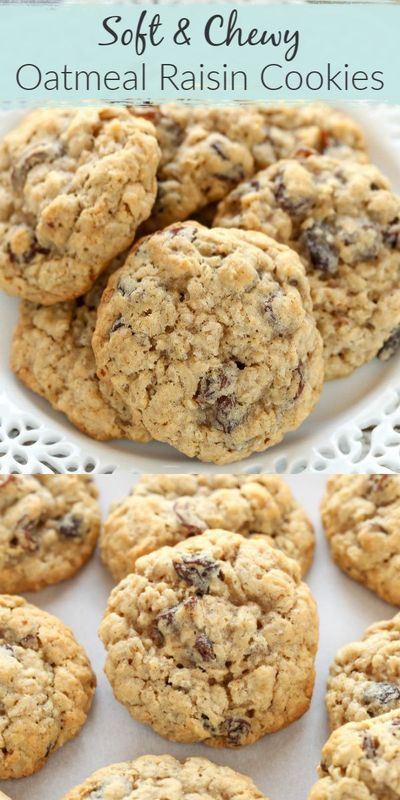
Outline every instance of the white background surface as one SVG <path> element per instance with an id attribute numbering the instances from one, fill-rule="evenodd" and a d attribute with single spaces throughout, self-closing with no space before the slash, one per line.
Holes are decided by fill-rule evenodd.
<path id="1" fill-rule="evenodd" d="M 96 442 L 75 429 L 61 413 L 54 411 L 48 403 L 23 386 L 8 368 L 11 335 L 18 315 L 18 301 L 0 292 L 0 316 L 3 334 L 0 338 L 0 387 L 6 394 L 0 398 L 0 449 L 0 471 L 17 470 L 27 472 L 48 471 L 48 465 L 60 472 L 73 468 L 83 471 L 90 460 L 97 472 L 119 469 L 150 472 L 215 471 L 213 466 L 189 459 L 167 445 L 154 442 L 146 445 L 129 442 Z M 400 471 L 400 449 L 396 430 L 386 429 L 375 435 L 370 449 L 359 447 L 363 427 L 377 427 L 383 418 L 382 410 L 393 399 L 393 389 L 400 389 L 400 354 L 385 363 L 376 360 L 354 372 L 349 378 L 326 383 L 320 400 L 312 413 L 299 429 L 289 434 L 279 445 L 236 464 L 237 472 L 260 470 L 267 472 L 298 472 L 302 470 L 355 471 Z M 370 157 L 390 179 L 395 190 L 400 192 L 400 107 L 375 106 L 360 103 L 344 105 L 343 110 L 358 121 L 367 135 Z M 14 125 L 21 115 L 16 112 L 2 112 L 0 116 L 0 135 Z M 35 426 L 35 435 L 27 434 L 22 420 L 24 412 L 29 415 L 29 422 Z M 20 422 L 19 434 L 10 438 L 1 418 L 9 420 L 8 427 L 14 430 Z M 219 467 L 221 472 L 234 472 L 235 465 Z M 49 444 L 62 441 L 62 447 Z M 393 420 L 394 428 L 399 422 Z"/>
<path id="2" fill-rule="evenodd" d="M 377 620 L 390 618 L 396 610 L 342 574 L 330 559 L 319 521 L 319 503 L 325 480 L 324 476 L 304 474 L 285 478 L 307 510 L 316 527 L 317 547 L 314 563 L 306 578 L 317 600 L 321 620 L 320 645 L 317 663 L 317 681 L 310 712 L 284 730 L 261 739 L 256 744 L 240 750 L 215 749 L 200 745 L 181 745 L 163 740 L 149 728 L 133 721 L 124 707 L 114 700 L 110 687 L 103 673 L 105 656 L 102 644 L 97 637 L 97 629 L 113 584 L 97 553 L 89 564 L 74 579 L 27 597 L 30 601 L 60 617 L 73 628 L 77 638 L 86 648 L 98 677 L 98 687 L 89 719 L 78 737 L 50 756 L 43 770 L 30 778 L 0 783 L 0 788 L 16 800 L 59 800 L 70 789 L 84 780 L 92 771 L 109 764 L 147 754 L 171 754 L 179 758 L 200 755 L 248 774 L 271 800 L 306 800 L 308 792 L 315 781 L 315 769 L 320 757 L 320 750 L 328 735 L 324 699 L 325 683 L 329 666 L 339 646 L 359 637 L 365 627 Z M 101 507 L 105 512 L 110 503 L 127 493 L 135 480 L 131 475 L 99 476 L 97 482 L 101 491 Z"/>

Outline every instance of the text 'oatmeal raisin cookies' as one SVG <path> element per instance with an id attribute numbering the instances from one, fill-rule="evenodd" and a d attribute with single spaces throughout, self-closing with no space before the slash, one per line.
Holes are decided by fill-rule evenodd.
<path id="1" fill-rule="evenodd" d="M 378 355 L 383 360 L 389 358 L 400 344 L 400 197 L 391 192 L 389 182 L 375 166 L 300 152 L 298 158 L 281 161 L 238 186 L 220 205 L 214 222 L 217 226 L 258 230 L 288 245 L 297 251 L 305 264 L 310 283 L 315 317 L 324 343 L 325 379 L 343 377 Z"/>
<path id="2" fill-rule="evenodd" d="M 299 563 L 303 574 L 309 568 L 313 555 L 315 538 L 313 527 L 304 510 L 295 500 L 285 482 L 277 476 L 269 475 L 246 476 L 236 475 L 146 475 L 141 477 L 128 496 L 114 505 L 104 524 L 100 542 L 102 559 L 118 581 L 132 571 L 138 558 L 165 545 L 172 546 L 191 536 L 202 534 L 206 529 L 223 528 L 251 538 L 260 536 L 270 545 L 279 549 Z"/>
<path id="3" fill-rule="evenodd" d="M 79 475 L 49 475 L 45 476 L 11 475 L 0 477 L 0 593 L 15 593 L 35 591 L 70 577 L 76 573 L 91 556 L 96 544 L 100 529 L 100 510 L 97 499 L 97 489 L 88 476 Z"/>
<path id="4" fill-rule="evenodd" d="M 75 639 L 72 631 L 57 618 L 28 603 L 18 596 L 0 595 L 0 699 L 2 711 L 0 718 L 0 779 L 18 778 L 30 775 L 43 767 L 49 755 L 76 735 L 84 724 L 92 702 L 96 681 L 85 652 Z"/>
<path id="5" fill-rule="evenodd" d="M 156 172 L 159 160 L 159 151 L 153 126 L 145 120 L 136 119 L 125 109 L 113 107 L 85 108 L 40 109 L 32 112 L 0 143 L 0 287 L 11 294 L 45 305 L 71 299 L 86 292 L 110 261 L 132 243 L 137 227 L 149 216 L 156 194 Z"/>
<path id="6" fill-rule="evenodd" d="M 400 476 L 380 475 L 336 475 L 329 478 L 321 506 L 322 518 L 332 557 L 338 566 L 352 578 L 372 590 L 384 600 L 395 605 L 400 605 Z"/>
<path id="7" fill-rule="evenodd" d="M 375 623 L 366 629 L 360 640 L 346 645 L 339 650 L 331 667 L 328 681 L 326 702 L 332 730 L 347 722 L 365 720 L 393 710 L 398 710 L 400 715 L 400 612 L 391 619 Z"/>
<path id="8" fill-rule="evenodd" d="M 171 226 L 138 242 L 120 270 L 111 277 L 99 307 L 93 345 L 100 379 L 110 382 L 125 404 L 141 413 L 143 425 L 153 438 L 169 443 L 188 456 L 216 463 L 229 463 L 265 449 L 281 440 L 286 432 L 299 426 L 312 409 L 319 396 L 323 379 L 322 344 L 313 318 L 308 283 L 299 258 L 294 252 L 258 233 L 218 229 L 209 230 L 194 221 Z"/>
<path id="9" fill-rule="evenodd" d="M 143 756 L 133 761 L 115 764 L 97 771 L 82 784 L 66 794 L 62 800 L 89 800 L 95 797 L 113 800 L 154 800 L 162 796 L 162 800 L 209 800 L 260 800 L 268 800 L 256 787 L 250 778 L 224 766 L 217 765 L 203 758 L 188 758 L 183 761 L 179 761 L 171 756 Z"/>
<path id="10" fill-rule="evenodd" d="M 314 664 L 318 635 L 318 622 L 315 603 L 309 589 L 301 580 L 299 566 L 261 539 L 247 539 L 231 532 L 215 530 L 190 538 L 172 547 L 164 547 L 138 560 L 134 572 L 124 578 L 111 594 L 106 612 L 100 627 L 100 636 L 107 650 L 106 673 L 117 699 L 125 705 L 134 718 L 153 727 L 156 732 L 170 740 L 181 742 L 201 742 L 216 747 L 236 747 L 254 742 L 265 734 L 281 729 L 305 713 L 309 707 L 314 683 Z"/>
<path id="11" fill-rule="evenodd" d="M 63 412 L 77 428 L 97 440 L 119 439 L 123 438 L 144 442 L 149 441 L 150 437 L 145 429 L 137 412 L 128 410 L 120 397 L 109 384 L 99 380 L 91 342 L 95 326 L 98 306 L 109 276 L 123 262 L 116 258 L 110 266 L 97 280 L 93 287 L 83 296 L 72 301 L 45 306 L 25 301 L 21 303 L 19 319 L 13 335 L 10 364 L 13 371 L 26 386 L 45 398 L 57 410 Z"/>
<path id="12" fill-rule="evenodd" d="M 331 154 L 339 158 L 351 157 L 366 160 L 366 145 L 364 136 L 358 125 L 347 116 L 324 104 L 251 104 L 228 106 L 197 106 L 181 103 L 167 103 L 157 107 L 134 108 L 131 112 L 144 116 L 154 124 L 161 151 L 161 159 L 157 175 L 158 187 L 157 197 L 151 216 L 143 226 L 148 233 L 179 220 L 185 220 L 196 214 L 206 206 L 222 199 L 241 181 L 278 160 L 289 157 L 298 147 L 312 147 L 318 152 Z"/>
<path id="13" fill-rule="evenodd" d="M 378 717 L 360 722 L 351 722 L 337 729 L 329 738 L 322 751 L 322 759 L 318 770 L 320 777 L 308 796 L 308 800 L 396 800 L 400 795 L 400 711 L 393 711 Z"/>

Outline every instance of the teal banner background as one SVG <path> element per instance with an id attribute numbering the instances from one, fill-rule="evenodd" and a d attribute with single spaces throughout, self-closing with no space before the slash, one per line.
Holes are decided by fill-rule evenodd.
<path id="1" fill-rule="evenodd" d="M 29 5 L 9 4 L 0 6 L 0 103 L 2 107 L 84 102 L 153 102 L 177 99 L 199 102 L 225 102 L 253 100 L 364 100 L 400 103 L 400 4 L 329 4 L 230 6 L 226 5 L 156 6 L 116 5 Z M 204 33 L 207 20 L 218 13 L 222 16 L 221 28 L 215 22 L 212 26 L 213 41 L 223 41 L 227 30 L 229 16 L 236 7 L 238 16 L 236 27 L 240 26 L 245 37 L 253 27 L 270 34 L 288 31 L 288 39 L 298 31 L 298 49 L 294 56 L 289 43 L 274 46 L 270 43 L 239 46 L 236 37 L 231 45 L 213 46 L 206 41 Z M 140 16 L 145 11 L 143 31 L 147 34 L 144 53 L 135 53 L 135 37 Z M 161 18 L 155 39 L 165 38 L 159 46 L 152 46 L 148 37 L 148 24 L 157 13 Z M 103 28 L 103 19 L 120 16 L 122 21 L 109 23 L 118 36 L 118 42 L 107 46 L 98 45 L 114 37 Z M 191 21 L 186 33 L 191 44 L 180 43 L 174 36 L 184 16 Z M 223 85 L 210 89 L 208 77 L 202 88 L 200 75 L 211 71 Z M 126 30 L 133 30 L 133 41 L 123 46 L 119 37 Z M 182 83 L 186 71 L 193 73 L 184 87 Z M 123 87 L 126 72 L 130 72 L 130 83 Z M 166 72 L 173 78 L 175 85 L 169 80 L 161 81 Z M 75 72 L 91 72 L 89 79 L 83 74 L 77 79 Z M 136 73 L 137 85 L 134 89 L 132 72 Z M 232 72 L 237 73 L 232 84 Z"/>

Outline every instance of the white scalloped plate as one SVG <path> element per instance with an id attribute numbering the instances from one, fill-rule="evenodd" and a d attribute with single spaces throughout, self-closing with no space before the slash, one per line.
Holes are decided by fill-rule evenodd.
<path id="1" fill-rule="evenodd" d="M 351 377 L 326 384 L 318 405 L 304 424 L 276 447 L 230 466 L 218 467 L 218 471 L 297 472 L 305 469 L 335 471 L 400 471 L 400 436 L 397 429 L 400 424 L 399 395 L 400 381 L 400 354 L 385 364 L 375 361 L 356 371 Z M 18 301 L 0 293 L 0 318 L 4 332 L 0 340 L 0 386 L 4 391 L 3 401 L 0 405 L 0 471 L 18 470 L 27 472 L 51 469 L 57 471 L 113 471 L 117 469 L 144 472 L 158 472 L 215 471 L 215 466 L 189 459 L 167 445 L 156 443 L 141 445 L 130 442 L 95 442 L 75 429 L 60 413 L 54 411 L 47 402 L 28 390 L 18 382 L 7 366 L 11 333 L 17 318 Z M 360 122 L 367 134 L 371 157 L 390 178 L 394 189 L 400 192 L 400 142 L 396 141 L 394 125 L 398 124 L 398 135 L 400 140 L 400 107 L 396 108 L 394 117 L 383 107 L 370 107 L 365 103 L 345 109 Z M 0 114 L 0 134 L 15 123 L 18 111 Z M 364 428 L 373 429 L 379 426 L 380 436 L 374 431 L 367 446 L 362 440 Z M 386 431 L 384 423 L 385 413 L 392 415 L 391 424 Z M 367 449 L 370 456 L 368 464 L 363 463 Z"/>

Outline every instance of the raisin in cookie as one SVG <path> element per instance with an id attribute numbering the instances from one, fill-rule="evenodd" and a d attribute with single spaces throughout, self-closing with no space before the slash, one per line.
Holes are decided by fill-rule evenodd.
<path id="1" fill-rule="evenodd" d="M 203 533 L 206 529 L 223 528 L 248 537 L 260 536 L 271 545 L 298 561 L 303 573 L 309 568 L 314 550 L 314 531 L 311 523 L 302 507 L 295 501 L 288 487 L 280 477 L 269 475 L 251 476 L 229 475 L 150 475 L 141 477 L 129 496 L 115 505 L 105 522 L 101 538 L 101 557 L 117 581 L 133 571 L 137 558 L 165 545 L 173 545 L 191 536 Z"/>
<path id="2" fill-rule="evenodd" d="M 388 602 L 400 606 L 400 476 L 378 475 L 335 475 L 329 479 L 321 507 L 323 524 L 330 545 L 332 557 L 339 567 L 351 577 L 366 586 Z"/>
<path id="3" fill-rule="evenodd" d="M 311 791 L 308 800 L 397 800 L 400 796 L 400 711 L 393 711 L 373 719 L 345 724 L 333 733 L 323 748 L 321 764 L 318 771 L 321 778 Z"/>
<path id="4" fill-rule="evenodd" d="M 330 669 L 326 700 L 332 730 L 350 721 L 364 720 L 396 709 L 400 712 L 400 612 L 390 620 L 375 623 L 367 629 L 360 640 L 344 646 L 339 651 Z"/>
<path id="5" fill-rule="evenodd" d="M 71 630 L 58 619 L 16 596 L 2 595 L 0 601 L 0 698 L 2 712 L 0 716 L 0 778 L 4 780 L 30 775 L 43 767 L 49 754 L 59 748 L 78 733 L 85 721 L 90 708 L 95 687 L 95 678 L 84 650 L 76 641 Z"/>
<path id="6" fill-rule="evenodd" d="M 0 477 L 0 591 L 8 593 L 34 591 L 72 576 L 89 559 L 96 545 L 100 527 L 100 512 L 97 500 L 97 491 L 89 476 L 62 475 L 34 476 L 16 475 Z"/>
<path id="7" fill-rule="evenodd" d="M 375 166 L 310 154 L 279 162 L 234 190 L 220 206 L 215 219 L 215 225 L 261 231 L 294 248 L 303 259 L 310 282 L 315 317 L 324 342 L 325 378 L 330 379 L 345 376 L 377 355 L 383 360 L 388 358 L 400 343 L 400 198 L 391 192 L 388 182 Z"/>
<path id="8" fill-rule="evenodd" d="M 76 427 L 93 438 L 100 440 L 125 438 L 143 442 L 150 439 L 137 413 L 129 410 L 110 385 L 98 379 L 91 341 L 96 322 L 97 310 L 104 288 L 110 275 L 122 262 L 116 259 L 110 268 L 98 278 L 95 284 L 84 296 L 72 301 L 45 306 L 22 301 L 19 319 L 13 335 L 11 355 L 11 368 L 24 384 L 38 394 L 46 398 L 56 410 L 62 411 Z"/>
<path id="9" fill-rule="evenodd" d="M 365 157 L 365 140 L 360 128 L 351 119 L 327 106 L 316 104 L 289 105 L 195 106 L 171 103 L 157 108 L 134 109 L 134 113 L 145 116 L 154 123 L 162 155 L 158 173 L 158 195 L 150 218 L 145 224 L 145 230 L 152 231 L 176 221 L 187 219 L 210 203 L 220 200 L 238 183 L 258 170 L 291 155 L 299 146 L 314 147 L 317 151 L 333 154 L 339 157 Z"/>
<path id="10" fill-rule="evenodd" d="M 171 756 L 143 756 L 133 761 L 116 764 L 97 771 L 82 784 L 66 794 L 62 800 L 148 800 L 155 799 L 162 796 L 162 800 L 221 800 L 266 800 L 268 799 L 258 790 L 250 778 L 227 767 L 215 764 L 204 758 L 188 758 L 183 761 L 179 761 Z"/>
<path id="11" fill-rule="evenodd" d="M 132 243 L 138 225 L 149 216 L 156 193 L 156 174 L 159 158 L 159 151 L 153 126 L 145 120 L 135 119 L 126 109 L 106 108 L 68 109 L 39 109 L 28 115 L 17 128 L 6 136 L 0 146 L 0 287 L 11 294 L 46 305 L 74 298 L 87 291 L 110 261 Z"/>
<path id="12" fill-rule="evenodd" d="M 309 707 L 314 681 L 314 663 L 318 634 L 318 623 L 315 604 L 309 589 L 301 580 L 299 566 L 260 538 L 248 539 L 230 532 L 215 530 L 188 539 L 172 547 L 164 547 L 137 560 L 134 571 L 113 590 L 100 629 L 100 636 L 108 652 L 105 670 L 118 700 L 124 704 L 135 719 L 150 725 L 161 735 L 174 741 L 189 742 L 201 741 L 215 747 L 234 747 L 252 743 L 265 734 L 278 730 L 301 716 Z"/>
<path id="13" fill-rule="evenodd" d="M 299 258 L 294 252 L 258 233 L 206 228 L 194 221 L 171 226 L 138 242 L 119 271 L 112 275 L 99 307 L 93 345 L 100 378 L 110 382 L 127 407 L 141 412 L 143 425 L 153 438 L 171 444 L 187 455 L 216 463 L 230 463 L 262 450 L 281 440 L 286 432 L 299 426 L 312 409 L 319 396 L 323 379 L 322 344 L 313 319 L 308 283 Z"/>

